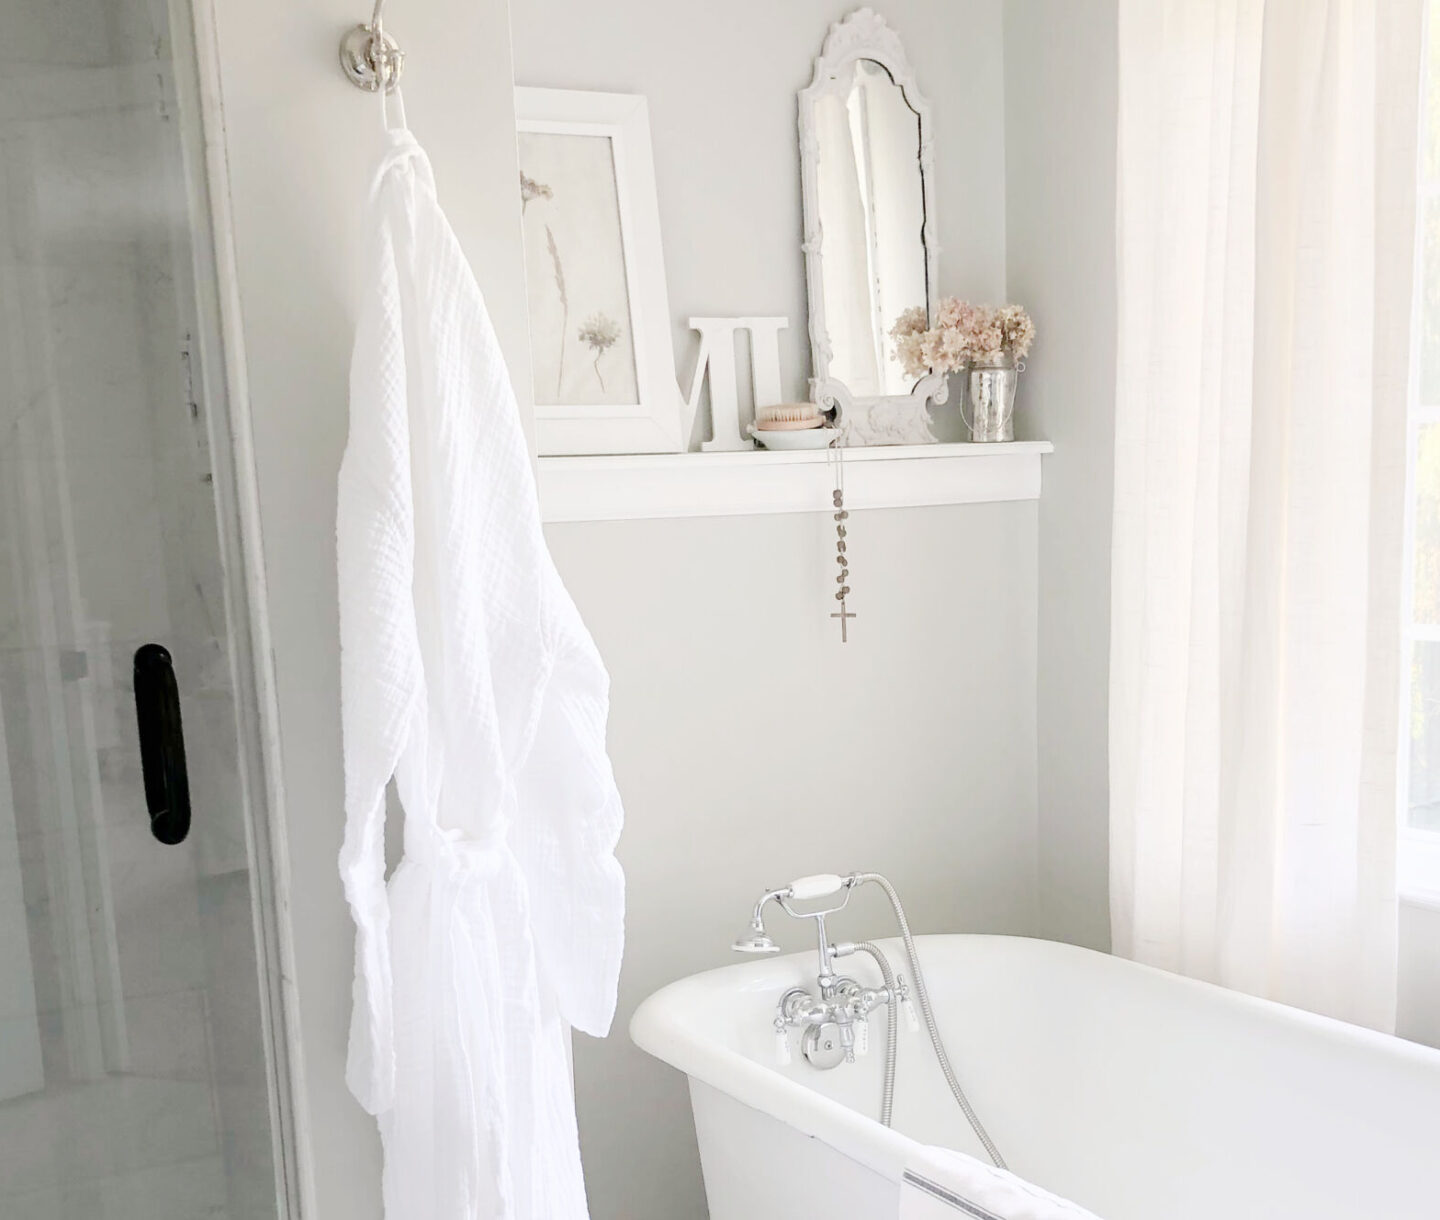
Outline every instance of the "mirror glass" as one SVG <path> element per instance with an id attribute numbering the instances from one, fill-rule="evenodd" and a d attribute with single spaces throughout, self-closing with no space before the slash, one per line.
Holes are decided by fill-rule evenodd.
<path id="1" fill-rule="evenodd" d="M 915 382 L 893 356 L 889 330 L 907 308 L 928 306 L 920 117 L 882 63 L 860 58 L 851 64 L 849 86 L 817 98 L 815 107 L 816 163 L 825 324 L 831 349 L 829 377 L 845 384 L 856 398 L 907 395 Z"/>

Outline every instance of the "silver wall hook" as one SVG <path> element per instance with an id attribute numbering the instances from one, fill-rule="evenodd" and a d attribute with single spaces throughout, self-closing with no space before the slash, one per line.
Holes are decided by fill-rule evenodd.
<path id="1" fill-rule="evenodd" d="M 393 92 L 397 86 L 403 69 L 404 55 L 395 40 L 384 31 L 382 21 L 383 0 L 376 0 L 370 22 L 353 26 L 342 38 L 339 48 L 340 64 L 348 79 L 358 87 L 368 92 Z"/>

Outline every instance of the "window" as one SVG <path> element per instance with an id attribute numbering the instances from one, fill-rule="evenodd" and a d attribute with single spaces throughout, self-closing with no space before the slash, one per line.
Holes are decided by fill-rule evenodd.
<path id="1" fill-rule="evenodd" d="M 1440 902 L 1440 0 L 1431 0 L 1428 6 L 1421 117 L 1416 268 L 1416 300 L 1410 385 L 1408 456 L 1409 515 L 1405 588 L 1406 710 L 1410 731 L 1402 733 L 1399 881 L 1402 895 Z"/>

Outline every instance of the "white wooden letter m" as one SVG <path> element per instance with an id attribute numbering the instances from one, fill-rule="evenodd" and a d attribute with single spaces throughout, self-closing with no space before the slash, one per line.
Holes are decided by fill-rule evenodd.
<path id="1" fill-rule="evenodd" d="M 781 403 L 778 343 L 778 332 L 788 327 L 788 317 L 747 317 L 725 318 L 691 317 L 688 325 L 700 333 L 701 344 L 687 399 L 687 436 L 691 438 L 708 369 L 712 438 L 701 443 L 704 451 L 739 450 L 750 447 L 750 439 L 742 433 L 736 371 L 735 334 L 742 330 L 749 332 L 753 404 L 756 409 Z"/>

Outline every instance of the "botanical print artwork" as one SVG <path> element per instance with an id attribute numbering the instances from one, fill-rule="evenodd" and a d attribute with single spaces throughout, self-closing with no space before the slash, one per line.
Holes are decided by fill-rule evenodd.
<path id="1" fill-rule="evenodd" d="M 535 395 L 538 406 L 633 405 L 639 401 L 636 364 L 612 142 L 607 136 L 523 132 L 519 134 L 520 176 Z"/>

